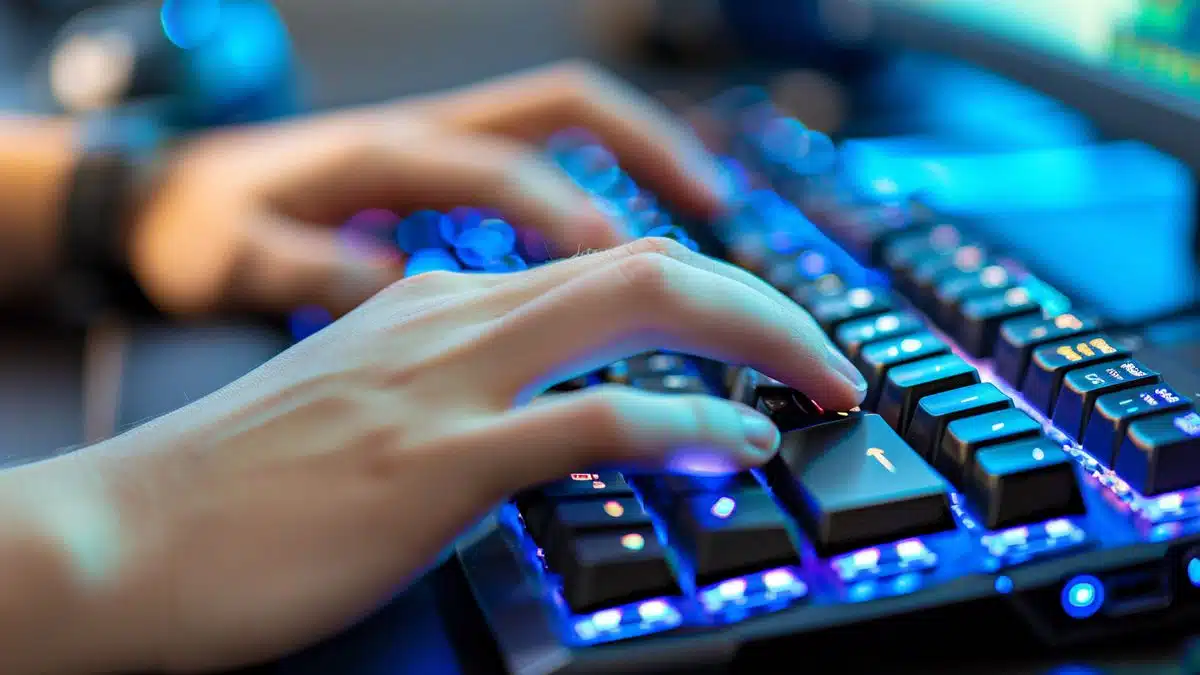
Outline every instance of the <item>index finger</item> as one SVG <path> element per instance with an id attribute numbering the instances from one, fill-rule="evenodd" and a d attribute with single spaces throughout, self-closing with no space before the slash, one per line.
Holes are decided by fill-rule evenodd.
<path id="1" fill-rule="evenodd" d="M 590 65 L 575 63 L 541 69 L 471 87 L 451 94 L 431 98 L 422 104 L 437 119 L 473 131 L 501 134 L 538 142 L 563 129 L 582 127 L 597 136 L 640 183 L 680 208 L 698 215 L 712 215 L 721 211 L 729 197 L 729 186 L 714 157 L 705 149 L 700 141 L 666 109 L 629 85 Z"/>

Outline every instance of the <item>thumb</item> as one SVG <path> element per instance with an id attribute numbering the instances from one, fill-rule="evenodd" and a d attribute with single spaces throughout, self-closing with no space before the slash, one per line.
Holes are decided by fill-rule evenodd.
<path id="1" fill-rule="evenodd" d="M 485 475 L 501 483 L 494 486 L 501 494 L 510 494 L 523 488 L 561 478 L 569 474 L 599 467 L 661 470 L 692 474 L 730 474 L 765 463 L 776 452 L 781 436 L 769 419 L 742 404 L 704 395 L 654 394 L 618 386 L 601 386 L 567 394 L 559 394 L 500 416 L 495 424 L 479 430 L 482 438 L 467 440 L 480 450 L 470 463 Z"/>
<path id="2" fill-rule="evenodd" d="M 256 311 L 287 312 L 306 305 L 320 306 L 335 316 L 341 316 L 404 276 L 405 257 L 394 249 L 365 239 L 351 239 L 329 227 L 285 218 L 272 218 L 262 222 L 253 230 L 251 251 L 239 275 L 242 301 Z"/>

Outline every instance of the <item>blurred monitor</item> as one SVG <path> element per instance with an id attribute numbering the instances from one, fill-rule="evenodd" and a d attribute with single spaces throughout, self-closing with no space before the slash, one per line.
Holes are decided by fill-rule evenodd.
<path id="1" fill-rule="evenodd" d="M 949 53 L 1035 87 L 1082 111 L 1114 135 L 1143 140 L 1188 163 L 1194 169 L 1200 168 L 1200 0 L 869 0 L 876 16 L 879 35 L 919 49 Z"/>

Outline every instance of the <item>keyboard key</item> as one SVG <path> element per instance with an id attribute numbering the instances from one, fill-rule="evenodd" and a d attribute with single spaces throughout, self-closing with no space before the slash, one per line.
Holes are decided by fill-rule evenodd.
<path id="1" fill-rule="evenodd" d="M 652 528 L 638 528 L 585 534 L 562 544 L 555 569 L 562 577 L 564 599 L 573 612 L 582 613 L 653 597 L 677 595 L 680 591 L 663 546 Z"/>
<path id="2" fill-rule="evenodd" d="M 541 539 L 546 535 L 553 510 L 560 503 L 573 500 L 633 498 L 633 491 L 620 473 L 607 471 L 596 473 L 575 473 L 565 479 L 531 489 L 517 496 L 515 501 L 522 515 L 526 528 L 535 539 Z"/>
<path id="3" fill-rule="evenodd" d="M 937 306 L 933 314 L 939 324 L 946 327 L 957 336 L 956 319 L 960 312 L 961 305 L 968 299 L 1006 289 L 1012 285 L 1012 281 L 1006 269 L 999 265 L 990 265 L 978 271 L 958 273 L 948 276 L 941 280 L 935 292 Z"/>
<path id="4" fill-rule="evenodd" d="M 833 298 L 847 291 L 847 286 L 844 280 L 833 274 L 826 274 L 810 282 L 797 285 L 788 291 L 789 296 L 800 305 L 807 307 L 822 299 Z"/>
<path id="5" fill-rule="evenodd" d="M 999 338 L 994 348 L 994 368 L 997 375 L 1016 388 L 1021 388 L 1034 348 L 1075 336 L 1093 332 L 1098 328 L 1098 321 L 1091 316 L 1072 314 L 1064 314 L 1054 318 L 1024 317 L 1007 321 L 1001 325 Z"/>
<path id="6" fill-rule="evenodd" d="M 1200 485 L 1200 413 L 1190 409 L 1182 412 L 1141 418 L 1130 423 L 1125 439 L 1117 453 L 1114 469 L 1133 489 L 1146 496 L 1152 496 Z"/>
<path id="7" fill-rule="evenodd" d="M 893 367 L 935 356 L 949 353 L 949 348 L 943 341 L 928 332 L 921 332 L 913 335 L 889 339 L 864 346 L 856 364 L 868 383 L 869 387 L 863 406 L 867 408 L 874 408 L 877 402 L 887 373 Z"/>
<path id="8" fill-rule="evenodd" d="M 835 332 L 835 342 L 845 355 L 852 360 L 856 359 L 864 345 L 890 338 L 906 336 L 921 331 L 924 327 L 920 319 L 912 313 L 903 311 L 892 311 L 879 316 L 856 320 L 841 325 Z"/>
<path id="9" fill-rule="evenodd" d="M 1010 408 L 1013 406 L 1012 401 L 992 383 L 980 383 L 924 397 L 918 403 L 905 435 L 907 443 L 928 460 L 933 461 L 939 447 L 946 425 L 955 420 Z"/>
<path id="10" fill-rule="evenodd" d="M 975 456 L 982 448 L 1040 436 L 1043 429 L 1038 422 L 1019 409 L 1012 408 L 956 420 L 947 424 L 936 459 L 939 470 L 954 483 L 959 484 L 972 473 Z"/>
<path id="11" fill-rule="evenodd" d="M 1034 350 L 1022 390 L 1024 396 L 1031 405 L 1048 415 L 1052 412 L 1061 388 L 1062 381 L 1066 373 L 1096 363 L 1124 358 L 1130 355 L 1128 350 L 1114 343 L 1106 335 L 1092 334 L 1073 339 L 1040 346 Z"/>
<path id="12" fill-rule="evenodd" d="M 662 353 L 642 355 L 616 362 L 609 367 L 606 374 L 606 378 L 609 382 L 626 384 L 634 380 L 668 376 L 669 375 L 688 375 L 694 373 L 689 360 L 682 355 Z"/>
<path id="13" fill-rule="evenodd" d="M 962 304 L 961 310 L 950 324 L 956 326 L 954 331 L 960 342 L 960 346 L 976 358 L 986 358 L 992 355 L 999 337 L 1000 328 L 1003 323 L 1016 318 L 1034 316 L 1041 317 L 1041 308 L 1024 288 L 1014 288 L 1001 292 L 991 293 L 966 299 Z"/>
<path id="14" fill-rule="evenodd" d="M 748 490 L 761 490 L 761 485 L 751 472 L 741 472 L 736 474 L 724 476 L 694 476 L 675 474 L 666 474 L 658 478 L 659 489 L 664 492 L 676 497 L 688 497 L 700 494 L 719 492 L 730 494 Z"/>
<path id="15" fill-rule="evenodd" d="M 1085 512 L 1084 505 L 1074 466 L 1075 462 L 1054 442 L 1044 437 L 984 448 L 976 455 L 972 479 L 968 484 L 967 491 L 989 529 L 1002 529 Z"/>
<path id="16" fill-rule="evenodd" d="M 987 256 L 981 247 L 974 245 L 965 245 L 948 252 L 938 252 L 919 259 L 916 263 L 911 274 L 912 296 L 922 307 L 930 307 L 935 301 L 938 286 L 946 279 L 966 273 L 979 272 Z"/>
<path id="17" fill-rule="evenodd" d="M 691 497 L 682 503 L 676 513 L 674 525 L 680 552 L 692 563 L 697 585 L 704 586 L 743 574 L 798 563 L 799 557 L 788 531 L 788 520 L 773 499 L 761 489 L 737 494 L 710 494 Z"/>
<path id="18" fill-rule="evenodd" d="M 730 392 L 729 398 L 751 407 L 756 407 L 760 397 L 768 392 L 786 392 L 791 391 L 790 387 L 753 369 L 743 367 L 738 369 L 729 388 Z"/>
<path id="19" fill-rule="evenodd" d="M 544 537 L 532 532 L 534 538 L 540 541 L 545 538 L 543 546 L 551 550 L 559 542 L 566 541 L 586 532 L 613 529 L 635 529 L 653 526 L 650 517 L 639 502 L 633 496 L 609 500 L 593 499 L 563 502 L 554 507 L 548 522 L 548 527 Z M 548 559 L 554 555 L 548 554 Z"/>
<path id="20" fill-rule="evenodd" d="M 1081 439 L 1097 399 L 1101 395 L 1128 389 L 1138 386 L 1158 383 L 1161 379 L 1160 374 L 1134 359 L 1124 359 L 1089 366 L 1072 371 L 1065 375 L 1055 407 L 1052 422 L 1074 440 Z"/>
<path id="21" fill-rule="evenodd" d="M 832 334 L 841 325 L 852 320 L 875 316 L 894 309 L 891 294 L 884 288 L 857 287 L 835 296 L 820 298 L 805 307 L 827 334 Z"/>
<path id="22" fill-rule="evenodd" d="M 947 354 L 892 368 L 888 373 L 883 387 L 878 409 L 879 413 L 902 437 L 906 432 L 916 406 L 923 397 L 975 384 L 980 381 L 978 371 L 957 355 Z"/>
<path id="23" fill-rule="evenodd" d="M 709 388 L 701 377 L 694 375 L 677 375 L 673 374 L 659 377 L 653 377 L 634 380 L 630 383 L 632 387 L 638 389 L 654 393 L 665 394 L 705 394 L 710 393 Z"/>
<path id="24" fill-rule="evenodd" d="M 1099 396 L 1096 400 L 1092 414 L 1088 419 L 1083 445 L 1088 452 L 1111 468 L 1117 452 L 1127 432 L 1128 426 L 1133 420 L 1155 414 L 1187 410 L 1192 402 L 1167 384 L 1160 383 Z"/>
<path id="25" fill-rule="evenodd" d="M 962 235 L 954 226 L 940 224 L 919 233 L 910 235 L 900 235 L 884 246 L 883 258 L 885 267 L 891 270 L 894 284 L 904 294 L 915 301 L 917 294 L 917 288 L 914 276 L 916 268 L 931 259 L 941 259 L 950 254 L 963 243 Z"/>
<path id="26" fill-rule="evenodd" d="M 784 434 L 779 456 L 766 466 L 766 476 L 776 495 L 796 514 L 819 553 L 825 556 L 895 540 L 955 528 L 948 499 L 949 485 L 877 415 L 868 414 L 853 420 L 819 426 Z"/>
<path id="27" fill-rule="evenodd" d="M 759 396 L 756 408 L 769 417 L 781 433 L 840 420 L 861 413 L 858 408 L 848 412 L 838 411 L 826 411 L 802 394 L 794 390 L 789 389 L 785 391 L 779 390 L 772 390 Z"/>

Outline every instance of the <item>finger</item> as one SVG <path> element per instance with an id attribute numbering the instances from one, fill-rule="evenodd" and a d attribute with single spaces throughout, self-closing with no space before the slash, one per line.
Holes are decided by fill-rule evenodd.
<path id="1" fill-rule="evenodd" d="M 556 132 L 581 126 L 599 137 L 616 154 L 621 164 L 643 185 L 686 210 L 707 215 L 722 211 L 730 189 L 714 158 L 705 149 L 702 143 L 664 107 L 630 86 L 593 67 L 580 64 L 569 64 L 533 71 L 424 101 L 428 114 L 464 129 L 494 133 L 540 142 Z"/>
<path id="2" fill-rule="evenodd" d="M 633 255 L 568 282 L 500 317 L 488 328 L 480 345 L 486 345 L 486 361 L 471 366 L 490 371 L 480 379 L 500 385 L 499 396 L 522 396 L 554 382 L 631 355 L 657 349 L 667 349 L 751 367 L 800 390 L 828 409 L 845 410 L 860 404 L 866 388 L 861 376 L 830 344 L 813 320 L 798 309 L 791 311 L 750 286 L 656 253 Z"/>
<path id="3" fill-rule="evenodd" d="M 769 419 L 741 404 L 701 395 L 659 395 L 616 386 L 602 386 L 570 394 L 555 395 L 539 405 L 516 409 L 497 418 L 495 422 L 475 430 L 460 444 L 475 451 L 464 463 L 502 483 L 496 491 L 505 495 L 527 486 L 558 479 L 569 474 L 605 466 L 626 469 L 659 469 L 688 474 L 729 474 L 765 463 L 775 452 L 781 435 Z"/>

